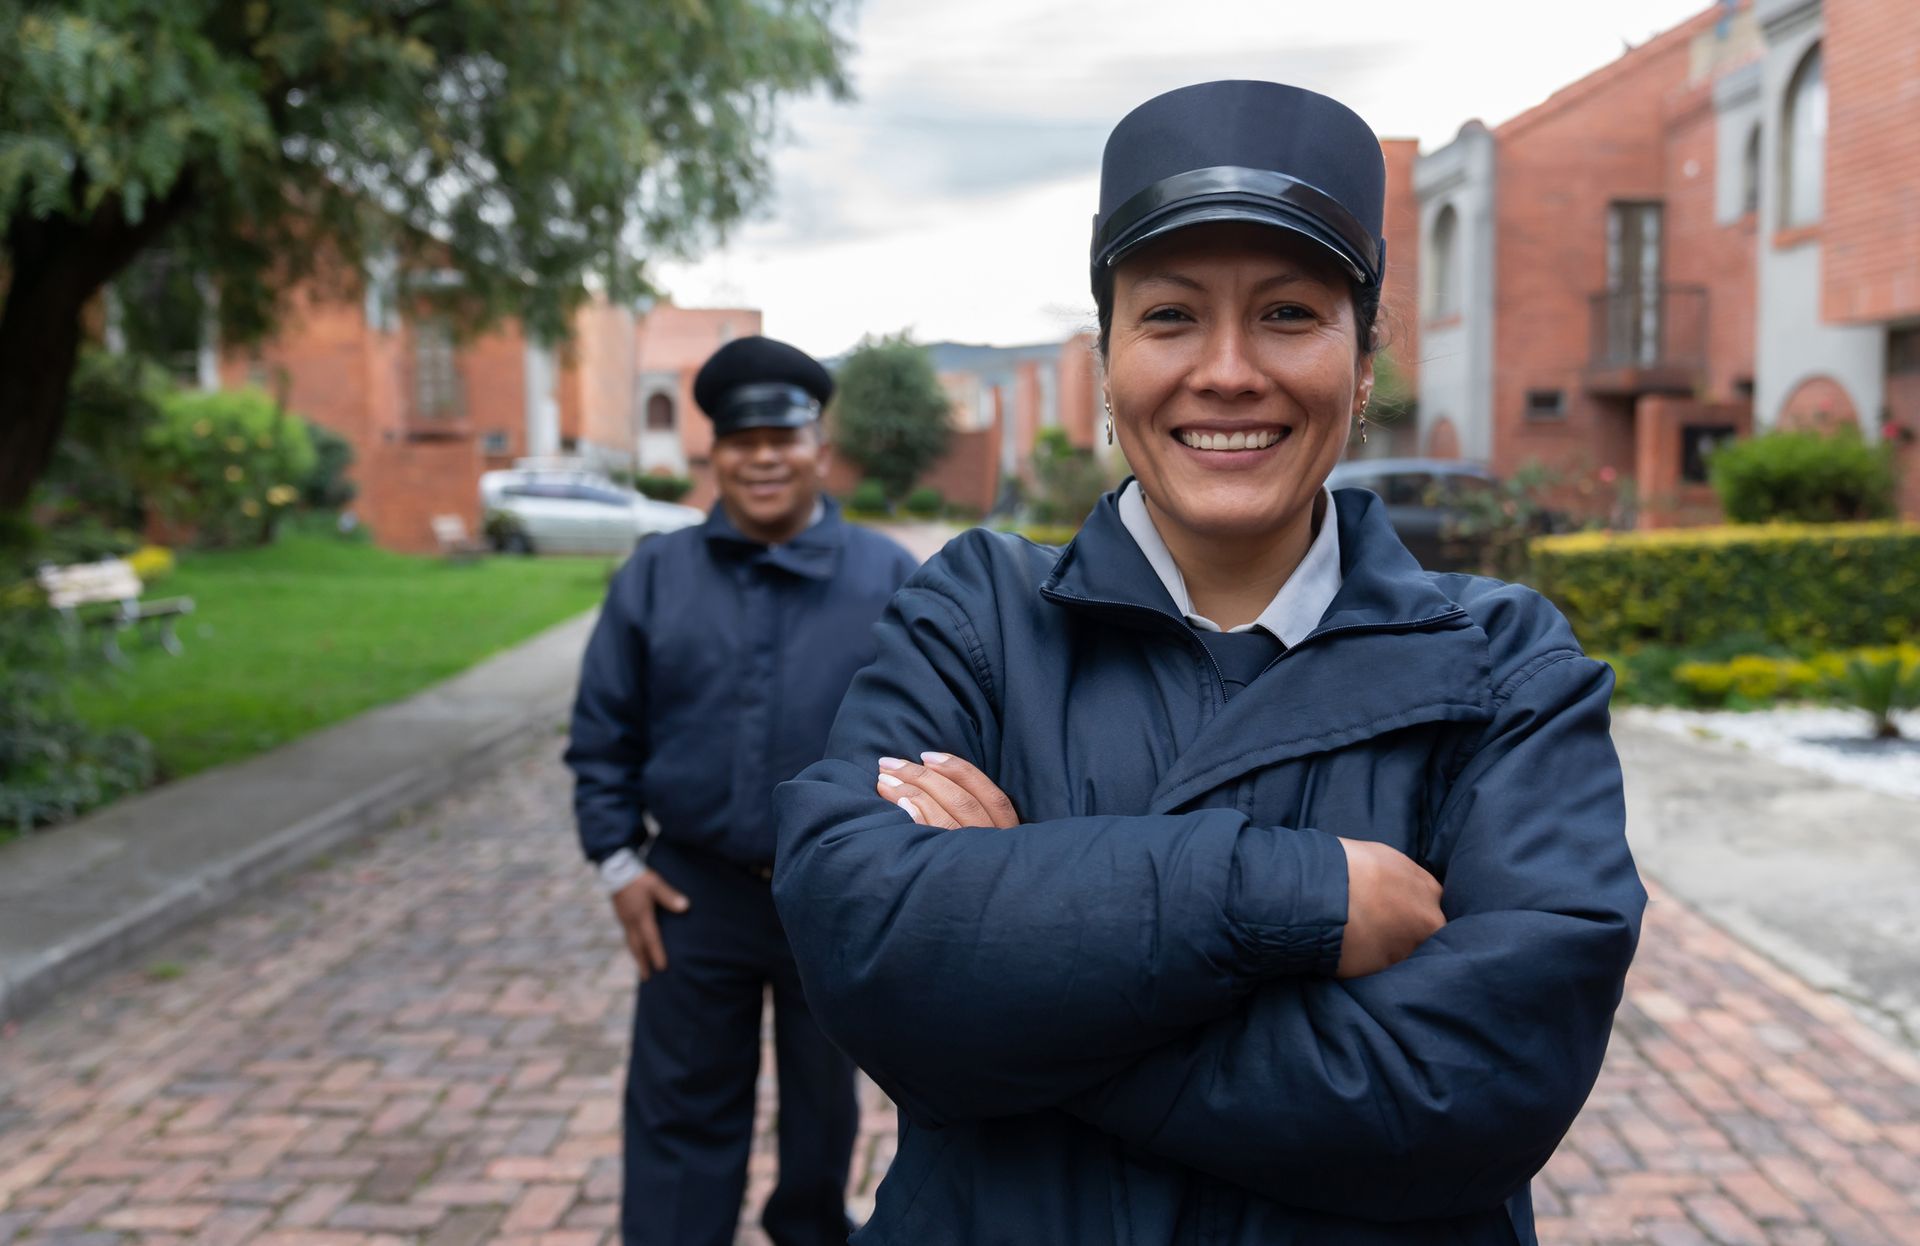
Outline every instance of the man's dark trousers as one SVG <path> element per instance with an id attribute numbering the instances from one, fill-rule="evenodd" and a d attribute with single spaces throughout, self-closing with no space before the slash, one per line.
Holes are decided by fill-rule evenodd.
<path id="1" fill-rule="evenodd" d="M 648 863 L 691 901 L 687 914 L 658 913 L 669 969 L 648 979 L 638 995 L 625 1104 L 625 1177 L 622 1224 L 624 1246 L 731 1246 L 741 1212 L 761 1051 L 761 1017 L 765 990 L 773 991 L 778 1089 L 778 1183 L 762 1215 L 762 1225 L 777 1246 L 845 1246 L 850 1227 L 844 1211 L 849 1159 L 858 1124 L 853 1065 L 820 1033 L 802 995 L 791 954 L 775 913 L 769 884 L 758 873 L 711 855 L 657 841 Z"/>

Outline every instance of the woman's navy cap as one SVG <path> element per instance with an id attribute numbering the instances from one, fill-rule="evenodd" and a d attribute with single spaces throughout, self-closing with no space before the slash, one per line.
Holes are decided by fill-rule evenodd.
<path id="1" fill-rule="evenodd" d="M 1376 134 L 1355 112 L 1331 98 L 1293 86 L 1231 79 L 1181 88 L 1153 98 L 1126 115 L 1110 134 L 1103 157 L 1099 213 L 1095 216 L 1091 257 L 1095 293 L 1102 289 L 1102 273 L 1140 245 L 1179 228 L 1217 221 L 1247 221 L 1291 230 L 1319 242 L 1338 257 L 1356 281 L 1377 286 L 1383 271 L 1384 160 Z"/>
<path id="2" fill-rule="evenodd" d="M 695 376 L 692 393 L 696 403 L 714 422 L 716 437 L 749 428 L 774 427 L 802 427 L 815 421 L 833 394 L 833 381 L 824 366 L 796 347 L 762 336 L 747 336 L 727 342 L 706 361 Z"/>

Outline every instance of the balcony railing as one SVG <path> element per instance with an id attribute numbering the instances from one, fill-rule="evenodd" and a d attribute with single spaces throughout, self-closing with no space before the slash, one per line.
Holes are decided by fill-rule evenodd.
<path id="1" fill-rule="evenodd" d="M 1667 284 L 1656 287 L 1601 292 L 1590 295 L 1590 353 L 1585 386 L 1592 393 L 1627 395 L 1658 392 L 1692 393 L 1705 378 L 1708 299 L 1704 286 Z"/>

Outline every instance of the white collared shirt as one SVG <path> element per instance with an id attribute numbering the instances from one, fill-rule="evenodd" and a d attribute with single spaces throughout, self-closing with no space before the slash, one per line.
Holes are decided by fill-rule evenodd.
<path id="1" fill-rule="evenodd" d="M 1326 508 L 1320 527 L 1302 560 L 1256 620 L 1230 629 L 1234 633 L 1264 628 L 1288 648 L 1300 643 L 1319 623 L 1342 585 L 1340 549 L 1333 493 L 1322 488 Z M 1218 624 L 1196 613 L 1181 572 L 1148 511 L 1138 480 L 1130 482 L 1117 501 L 1120 519 L 1161 581 L 1180 613 L 1196 629 L 1220 632 Z"/>

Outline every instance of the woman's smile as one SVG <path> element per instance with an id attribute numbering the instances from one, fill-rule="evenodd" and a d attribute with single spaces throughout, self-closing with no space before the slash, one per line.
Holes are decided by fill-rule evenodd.
<path id="1" fill-rule="evenodd" d="M 1192 424 L 1174 428 L 1173 438 L 1194 454 L 1195 461 L 1208 468 L 1252 467 L 1274 457 L 1291 436 L 1292 426 L 1269 424 L 1252 425 Z"/>

